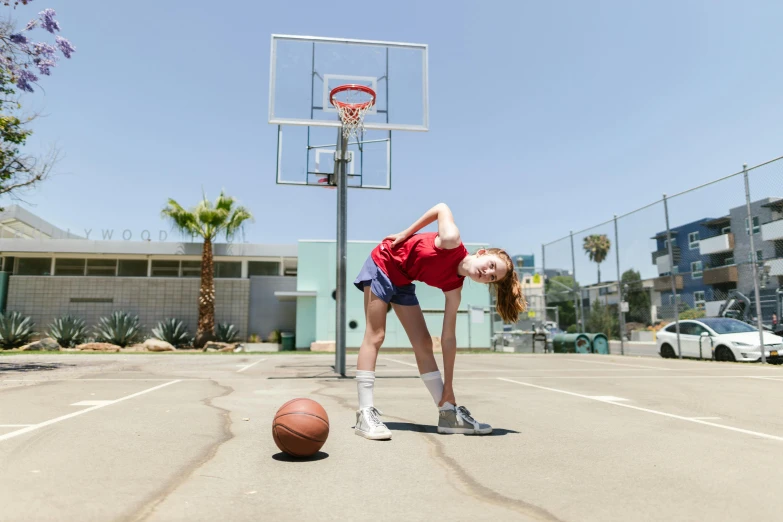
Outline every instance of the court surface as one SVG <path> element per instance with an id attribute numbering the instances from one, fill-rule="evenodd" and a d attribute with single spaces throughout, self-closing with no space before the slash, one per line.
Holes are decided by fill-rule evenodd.
<path id="1" fill-rule="evenodd" d="M 620 521 L 636 520 L 778 520 L 783 509 L 783 367 L 615 356 L 559 354 L 458 354 L 455 395 L 479 420 L 494 425 L 493 436 L 437 435 L 435 406 L 419 378 L 413 354 L 381 354 L 377 367 L 376 404 L 394 435 L 390 442 L 372 442 L 354 435 L 356 382 L 332 374 L 333 355 L 302 354 L 138 355 L 20 355 L 0 357 L 0 517 L 4 521 L 57 520 L 103 521 L 112 520 L 517 520 Z M 295 461 L 280 453 L 272 439 L 271 422 L 277 407 L 294 397 L 310 397 L 323 404 L 330 418 L 331 432 L 322 452 L 310 461 Z M 348 374 L 353 376 L 356 356 L 348 354 Z"/>

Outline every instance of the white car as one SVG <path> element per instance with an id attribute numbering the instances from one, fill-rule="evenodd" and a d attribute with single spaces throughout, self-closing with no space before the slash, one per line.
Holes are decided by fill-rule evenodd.
<path id="1" fill-rule="evenodd" d="M 736 361 L 755 362 L 761 360 L 760 342 L 758 329 L 738 319 L 722 318 L 707 318 L 680 321 L 680 344 L 683 357 L 714 359 L 718 361 Z M 676 323 L 671 323 L 657 333 L 657 342 L 659 353 L 664 358 L 678 357 Z M 783 355 L 783 338 L 766 331 L 763 333 L 765 356 L 769 362 L 780 362 Z"/>

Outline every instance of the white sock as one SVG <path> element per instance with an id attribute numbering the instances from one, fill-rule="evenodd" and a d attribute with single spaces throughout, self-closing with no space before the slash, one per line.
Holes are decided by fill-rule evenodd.
<path id="1" fill-rule="evenodd" d="M 356 370 L 356 376 L 359 404 L 359 409 L 374 407 L 373 396 L 375 377 L 375 371 L 368 371 Z"/>
<path id="2" fill-rule="evenodd" d="M 435 371 L 420 375 L 425 385 L 431 394 L 436 405 L 437 406 L 440 402 L 442 398 L 444 386 L 440 371 Z M 441 410 L 454 409 L 454 405 L 448 402 L 439 408 Z"/>

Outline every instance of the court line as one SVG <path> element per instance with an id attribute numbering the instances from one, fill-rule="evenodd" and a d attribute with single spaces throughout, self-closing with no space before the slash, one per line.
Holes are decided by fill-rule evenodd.
<path id="1" fill-rule="evenodd" d="M 4 428 L 21 427 L 25 427 L 32 426 L 31 424 L 0 424 L 0 428 Z"/>
<path id="2" fill-rule="evenodd" d="M 245 366 L 238 370 L 237 369 L 237 373 L 243 372 L 245 370 L 257 364 L 266 360 L 265 358 L 263 359 L 261 359 L 249 365 Z"/>
<path id="3" fill-rule="evenodd" d="M 401 364 L 413 367 L 417 369 L 418 371 L 418 367 L 417 364 L 410 363 L 387 357 L 384 357 L 385 360 L 387 360 Z"/>
<path id="4" fill-rule="evenodd" d="M 111 401 L 108 401 L 104 404 L 94 406 L 69 414 L 36 424 L 28 426 L 22 429 L 10 432 L 0 436 L 0 442 L 13 438 L 56 423 L 111 405 L 151 392 L 182 381 L 174 380 L 169 382 Z"/>
<path id="5" fill-rule="evenodd" d="M 783 442 L 783 437 L 734 427 L 705 421 L 690 417 L 685 417 L 656 410 L 649 409 L 618 402 L 613 402 L 597 399 L 595 397 L 553 388 L 498 377 L 499 380 L 553 392 L 560 393 L 620 407 L 627 408 L 653 414 L 717 428 L 727 430 L 777 441 Z"/>
<path id="6" fill-rule="evenodd" d="M 768 380 L 772 381 L 783 382 L 783 378 L 779 378 L 762 376 L 743 376 L 743 377 L 755 379 Z"/>
<path id="7" fill-rule="evenodd" d="M 660 370 L 667 371 L 673 371 L 674 369 L 670 368 L 653 366 L 639 365 L 626 364 L 618 363 L 613 363 L 601 361 L 596 361 L 583 359 L 571 358 L 564 358 L 560 360 L 579 362 L 583 362 L 591 364 L 596 364 L 618 366 L 640 368 Z"/>

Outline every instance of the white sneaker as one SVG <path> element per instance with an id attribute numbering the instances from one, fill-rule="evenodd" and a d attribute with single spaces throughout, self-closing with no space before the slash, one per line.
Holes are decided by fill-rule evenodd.
<path id="1" fill-rule="evenodd" d="M 439 421 L 437 431 L 442 434 L 455 434 L 478 435 L 490 434 L 493 428 L 487 424 L 480 423 L 473 418 L 468 410 L 463 405 L 454 409 L 444 410 L 439 412 Z"/>
<path id="2" fill-rule="evenodd" d="M 392 436 L 391 432 L 379 418 L 382 413 L 374 407 L 370 407 L 356 411 L 356 417 L 355 434 L 371 440 L 390 440 Z"/>

